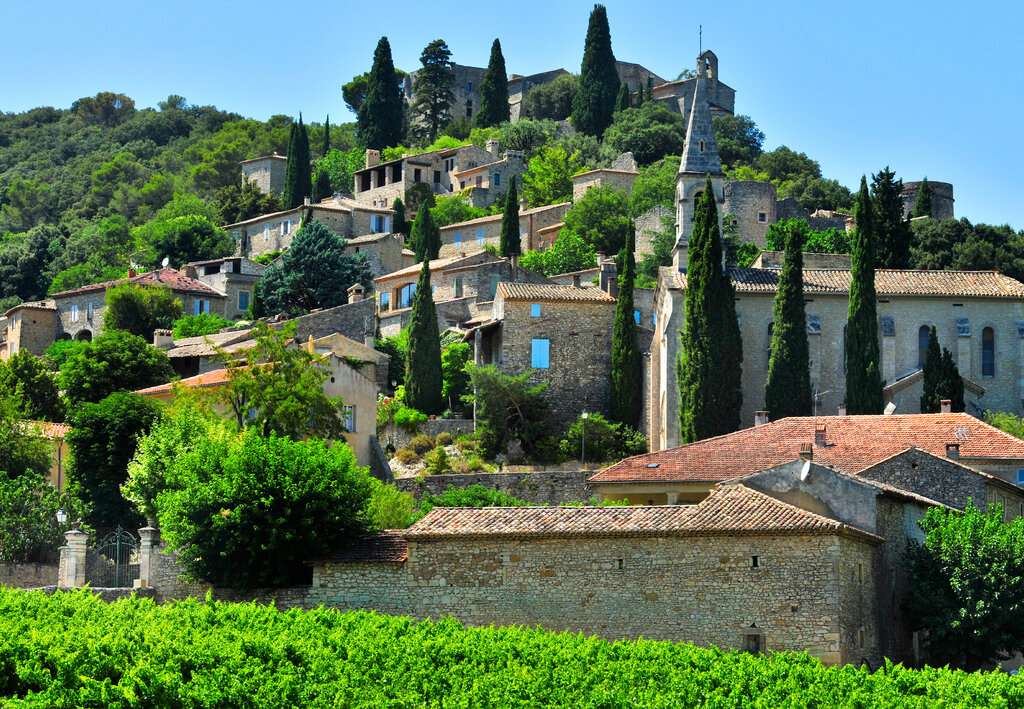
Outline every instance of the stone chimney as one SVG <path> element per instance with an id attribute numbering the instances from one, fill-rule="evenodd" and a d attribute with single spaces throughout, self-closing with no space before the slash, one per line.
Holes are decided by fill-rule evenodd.
<path id="1" fill-rule="evenodd" d="M 769 423 L 769 411 L 755 411 L 754 425 L 755 427 L 764 425 Z"/>
<path id="2" fill-rule="evenodd" d="M 947 414 L 952 413 L 951 406 L 951 400 L 947 399 L 940 400 L 940 413 Z"/>
<path id="3" fill-rule="evenodd" d="M 311 204 L 311 197 L 307 196 L 305 197 L 304 198 L 304 206 L 310 206 Z"/>
<path id="4" fill-rule="evenodd" d="M 599 261 L 599 283 L 601 289 L 613 297 L 617 297 L 618 291 L 617 266 L 614 260 L 608 260 L 606 261 Z"/>
<path id="5" fill-rule="evenodd" d="M 572 282 L 572 286 L 575 288 L 581 288 L 580 275 L 578 274 L 574 274 L 573 277 Z"/>
<path id="6" fill-rule="evenodd" d="M 946 457 L 949 459 L 958 461 L 960 457 L 960 445 L 957 441 L 957 443 L 946 443 Z"/>
<path id="7" fill-rule="evenodd" d="M 492 138 L 486 141 L 486 150 L 494 156 L 498 158 L 500 150 L 500 142 L 496 139 Z"/>
<path id="8" fill-rule="evenodd" d="M 365 288 L 360 283 L 356 283 L 347 290 L 348 296 L 348 302 L 351 303 L 357 302 L 363 300 L 365 295 Z"/>
<path id="9" fill-rule="evenodd" d="M 367 149 L 365 155 L 365 169 L 379 165 L 381 156 L 380 151 Z"/>
<path id="10" fill-rule="evenodd" d="M 133 268 L 129 268 L 127 272 L 127 278 L 132 278 L 136 276 L 137 274 L 136 270 Z"/>
<path id="11" fill-rule="evenodd" d="M 799 455 L 801 460 L 808 461 L 813 460 L 813 446 L 809 443 L 802 443 L 801 446 Z"/>
<path id="12" fill-rule="evenodd" d="M 173 331 L 166 329 L 154 329 L 153 347 L 160 349 L 168 349 L 172 347 L 174 342 L 173 337 Z"/>
<path id="13" fill-rule="evenodd" d="M 814 445 L 820 447 L 824 447 L 827 445 L 826 438 L 826 424 L 822 423 L 816 423 L 815 428 Z"/>
<path id="14" fill-rule="evenodd" d="M 847 414 L 847 407 L 845 403 L 844 404 L 840 404 L 838 408 L 838 415 L 841 416 L 846 416 Z"/>
<path id="15" fill-rule="evenodd" d="M 366 316 L 364 320 L 364 345 L 372 349 L 375 349 L 375 345 L 376 315 Z"/>

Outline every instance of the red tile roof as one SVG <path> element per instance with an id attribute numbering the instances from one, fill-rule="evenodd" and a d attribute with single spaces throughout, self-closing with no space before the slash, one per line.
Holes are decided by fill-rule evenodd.
<path id="1" fill-rule="evenodd" d="M 674 448 L 625 459 L 588 478 L 593 483 L 654 482 L 716 482 L 736 478 L 798 459 L 801 445 L 814 442 L 816 422 L 826 426 L 826 445 L 813 447 L 813 460 L 851 474 L 913 446 L 944 457 L 946 444 L 959 442 L 961 459 L 1024 459 L 1024 441 L 964 413 L 875 416 L 792 417 Z"/>
<path id="2" fill-rule="evenodd" d="M 398 563 L 403 562 L 407 559 L 408 551 L 408 544 L 401 530 L 385 530 L 375 536 L 356 540 L 342 548 L 336 550 L 321 558 L 312 561 L 313 564 L 326 563 L 394 562 Z"/>
<path id="3" fill-rule="evenodd" d="M 862 531 L 854 529 L 837 521 L 804 510 L 741 485 L 719 486 L 700 504 L 692 506 L 470 508 L 436 508 L 403 533 L 410 542 L 471 537 L 573 537 L 704 536 L 718 534 L 777 534 L 848 533 L 878 539 Z"/>
<path id="4" fill-rule="evenodd" d="M 227 296 L 202 282 L 184 275 L 172 268 L 166 268 L 155 271 L 145 272 L 128 278 L 87 285 L 74 289 L 53 294 L 54 298 L 69 296 L 93 291 L 102 290 L 128 282 L 139 285 L 156 285 L 168 287 L 173 291 L 195 293 L 212 297 L 223 298 Z"/>
<path id="5" fill-rule="evenodd" d="M 577 288 L 571 285 L 547 284 L 533 284 L 501 282 L 497 286 L 502 292 L 506 301 L 523 300 L 536 301 L 540 300 L 553 301 L 590 301 L 615 303 L 616 299 L 599 288 L 583 287 Z"/>
<path id="6" fill-rule="evenodd" d="M 136 391 L 137 394 L 148 396 L 152 396 L 162 394 L 169 393 L 175 385 L 193 388 L 203 388 L 223 385 L 228 379 L 228 369 L 218 369 L 207 373 L 198 375 L 177 381 L 150 387 Z"/>
<path id="7" fill-rule="evenodd" d="M 33 426 L 39 429 L 44 437 L 51 439 L 63 439 L 71 431 L 72 427 L 68 424 L 57 423 L 35 420 L 27 421 L 28 426 Z"/>

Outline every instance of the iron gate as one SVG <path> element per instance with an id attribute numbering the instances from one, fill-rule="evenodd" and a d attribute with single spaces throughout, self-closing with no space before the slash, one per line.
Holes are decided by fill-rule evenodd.
<path id="1" fill-rule="evenodd" d="M 118 526 L 117 530 L 105 536 L 96 548 L 93 563 L 87 565 L 88 569 L 87 580 L 91 586 L 103 588 L 132 587 L 134 581 L 139 578 L 139 542 L 131 533 Z"/>

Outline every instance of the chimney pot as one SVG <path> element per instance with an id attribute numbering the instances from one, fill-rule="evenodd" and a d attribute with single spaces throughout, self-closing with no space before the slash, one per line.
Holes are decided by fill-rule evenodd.
<path id="1" fill-rule="evenodd" d="M 838 415 L 841 416 L 846 416 L 847 414 L 847 408 L 846 404 L 841 404 L 838 408 Z"/>
<path id="2" fill-rule="evenodd" d="M 823 447 L 827 445 L 826 440 L 826 424 L 822 423 L 817 423 L 815 426 L 815 438 L 814 442 L 815 446 Z"/>
<path id="3" fill-rule="evenodd" d="M 802 443 L 800 450 L 800 458 L 805 461 L 813 460 L 813 447 L 808 443 Z"/>
<path id="4" fill-rule="evenodd" d="M 153 345 L 155 348 L 162 349 L 168 349 L 173 346 L 173 331 L 165 329 L 154 329 Z"/>
<path id="5" fill-rule="evenodd" d="M 947 399 L 940 400 L 940 412 L 945 414 L 947 413 L 951 413 L 951 400 Z"/>
<path id="6" fill-rule="evenodd" d="M 310 206 L 311 204 L 311 197 L 307 196 L 305 197 L 304 198 L 304 206 Z"/>
<path id="7" fill-rule="evenodd" d="M 759 426 L 767 424 L 769 421 L 769 411 L 755 411 L 754 427 Z"/>
<path id="8" fill-rule="evenodd" d="M 959 460 L 960 456 L 960 443 L 946 443 L 946 457 L 952 460 Z"/>

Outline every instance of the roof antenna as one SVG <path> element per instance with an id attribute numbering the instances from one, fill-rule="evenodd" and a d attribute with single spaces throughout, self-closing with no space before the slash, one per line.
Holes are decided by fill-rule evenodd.
<path id="1" fill-rule="evenodd" d="M 699 52 L 698 56 L 703 53 L 702 52 L 702 25 L 699 25 Z"/>
<path id="2" fill-rule="evenodd" d="M 818 415 L 817 412 L 821 397 L 825 394 L 831 393 L 834 390 L 820 391 L 816 385 L 813 390 L 812 395 L 814 411 L 814 416 L 815 424 L 817 424 L 817 419 Z"/>

